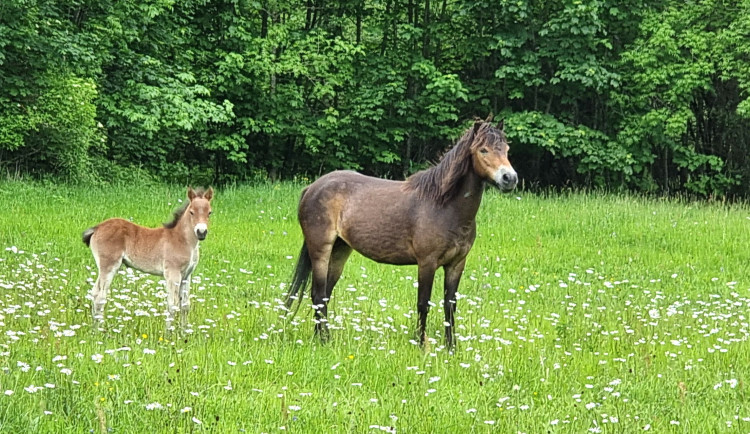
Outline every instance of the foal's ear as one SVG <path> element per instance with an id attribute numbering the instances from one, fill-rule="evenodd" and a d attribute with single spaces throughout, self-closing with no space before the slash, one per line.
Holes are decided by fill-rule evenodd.
<path id="1" fill-rule="evenodd" d="M 188 186 L 187 195 L 189 200 L 191 201 L 196 197 L 196 193 L 193 189 L 192 187 Z"/>
<path id="2" fill-rule="evenodd" d="M 493 121 L 494 115 L 491 111 L 488 115 L 488 116 L 485 121 L 485 122 L 489 123 Z"/>
<path id="3" fill-rule="evenodd" d="M 204 193 L 203 197 L 209 201 L 211 201 L 213 197 L 214 192 L 212 187 L 208 187 L 210 188 Z"/>
<path id="4" fill-rule="evenodd" d="M 502 119 L 498 122 L 497 126 L 497 130 L 498 129 L 502 131 L 504 130 L 504 119 Z"/>

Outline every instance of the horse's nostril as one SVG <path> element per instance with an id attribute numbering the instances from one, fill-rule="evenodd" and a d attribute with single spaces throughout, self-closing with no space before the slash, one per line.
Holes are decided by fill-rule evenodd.
<path id="1" fill-rule="evenodd" d="M 502 188 L 509 189 L 513 189 L 518 182 L 518 178 L 515 172 L 507 172 L 502 174 L 500 178 L 500 183 Z"/>

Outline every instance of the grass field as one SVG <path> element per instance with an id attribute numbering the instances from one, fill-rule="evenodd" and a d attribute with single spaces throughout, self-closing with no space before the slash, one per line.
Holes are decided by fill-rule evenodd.
<path id="1" fill-rule="evenodd" d="M 414 343 L 417 268 L 377 265 L 354 253 L 331 301 L 332 342 L 324 346 L 315 341 L 308 298 L 296 318 L 287 317 L 281 303 L 302 241 L 295 214 L 300 185 L 273 184 L 217 190 L 210 234 L 201 247 L 201 261 L 194 276 L 190 334 L 176 339 L 164 334 L 164 295 L 159 278 L 123 269 L 113 283 L 104 333 L 92 328 L 87 294 L 95 276 L 94 260 L 81 239 L 82 230 L 114 215 L 153 227 L 168 219 L 185 195 L 184 188 L 152 186 L 87 189 L 3 181 L 0 188 L 0 431 L 6 432 L 402 432 L 714 432 L 750 432 L 750 342 L 750 209 L 745 206 L 724 206 L 581 194 L 554 196 L 488 191 L 478 217 L 478 236 L 459 289 L 457 324 L 459 343 L 453 355 L 442 346 L 442 275 L 438 274 L 428 323 L 429 345 L 424 350 Z"/>

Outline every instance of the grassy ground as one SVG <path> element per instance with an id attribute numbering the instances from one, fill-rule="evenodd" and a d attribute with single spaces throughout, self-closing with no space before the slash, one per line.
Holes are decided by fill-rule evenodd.
<path id="1" fill-rule="evenodd" d="M 278 184 L 218 190 L 211 227 L 194 279 L 190 334 L 176 340 L 164 333 L 164 294 L 158 278 L 123 269 L 114 281 L 104 332 L 93 330 L 86 295 L 95 277 L 94 261 L 80 237 L 83 230 L 108 217 L 119 216 L 153 227 L 168 219 L 186 193 L 177 187 L 86 188 L 0 182 L 0 432 L 181 432 L 207 430 L 214 432 L 600 432 L 681 432 L 750 431 L 748 316 L 750 312 L 750 208 L 635 199 L 626 196 L 501 194 L 489 190 L 478 216 L 478 239 L 468 261 L 458 299 L 458 350 L 451 356 L 442 345 L 441 274 L 437 278 L 427 330 L 432 339 L 424 351 L 414 343 L 416 268 L 379 265 L 353 254 L 331 302 L 332 342 L 324 346 L 313 340 L 309 299 L 294 319 L 287 317 L 280 304 L 302 241 L 295 214 L 300 185 Z"/>

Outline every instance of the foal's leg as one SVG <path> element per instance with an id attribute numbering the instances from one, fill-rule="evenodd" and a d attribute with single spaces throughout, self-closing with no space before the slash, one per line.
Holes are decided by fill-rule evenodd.
<path id="1" fill-rule="evenodd" d="M 445 340 L 446 346 L 450 349 L 454 348 L 455 327 L 456 293 L 465 265 L 465 257 L 458 262 L 444 267 L 445 276 L 444 277 L 444 302 L 445 324 Z"/>
<path id="2" fill-rule="evenodd" d="M 122 257 L 111 256 L 109 257 L 96 257 L 96 261 L 98 266 L 98 277 L 91 291 L 92 309 L 92 316 L 94 321 L 101 323 L 104 319 L 103 313 L 111 283 L 122 262 Z"/>
<path id="3" fill-rule="evenodd" d="M 179 269 L 175 268 L 167 268 L 164 273 L 167 297 L 166 327 L 169 332 L 172 328 L 173 320 L 176 312 L 180 310 L 179 300 L 180 302 L 180 290 L 182 278 Z"/>
<path id="4" fill-rule="evenodd" d="M 417 335 L 421 345 L 423 346 L 426 340 L 426 321 L 428 312 L 430 307 L 429 304 L 433 285 L 434 275 L 436 271 L 436 266 L 432 261 L 424 263 L 419 263 L 418 268 L 418 296 L 417 309 L 419 317 L 418 320 Z"/>
<path id="5" fill-rule="evenodd" d="M 187 319 L 190 309 L 190 302 L 189 298 L 190 286 L 190 282 L 191 276 L 189 275 L 182 279 L 180 286 L 179 294 L 180 316 L 180 324 L 182 329 L 186 328 L 187 324 Z"/>

